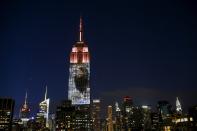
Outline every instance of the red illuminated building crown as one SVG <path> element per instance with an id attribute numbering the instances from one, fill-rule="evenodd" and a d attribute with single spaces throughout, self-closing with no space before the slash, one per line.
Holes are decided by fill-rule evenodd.
<path id="1" fill-rule="evenodd" d="M 30 108 L 28 107 L 27 100 L 27 93 L 26 91 L 25 100 L 25 101 L 23 105 L 22 106 L 20 111 L 23 112 L 30 112 Z"/>
<path id="2" fill-rule="evenodd" d="M 90 58 L 89 54 L 88 47 L 84 41 L 83 32 L 83 25 L 82 18 L 80 17 L 79 32 L 79 39 L 74 46 L 73 45 L 72 51 L 70 55 L 70 63 L 88 63 L 90 62 Z"/>

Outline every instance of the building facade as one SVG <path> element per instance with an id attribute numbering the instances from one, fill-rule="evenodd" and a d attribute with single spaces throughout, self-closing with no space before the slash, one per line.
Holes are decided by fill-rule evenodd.
<path id="1" fill-rule="evenodd" d="M 63 101 L 62 101 L 61 105 L 57 107 L 56 114 L 56 131 L 65 131 L 69 130 L 80 131 L 92 131 L 93 129 L 93 122 L 91 116 L 89 112 L 90 112 L 89 107 L 85 105 L 75 106 L 71 105 L 71 101 L 69 100 L 65 100 Z"/>
<path id="2" fill-rule="evenodd" d="M 107 109 L 107 117 L 108 115 L 107 120 L 107 131 L 113 131 L 114 127 L 113 129 L 113 120 L 112 107 L 110 104 Z"/>
<path id="3" fill-rule="evenodd" d="M 75 107 L 71 105 L 71 101 L 69 100 L 65 100 L 60 103 L 62 104 L 58 106 L 56 112 L 56 129 L 57 131 L 66 130 L 74 130 L 75 128 Z"/>

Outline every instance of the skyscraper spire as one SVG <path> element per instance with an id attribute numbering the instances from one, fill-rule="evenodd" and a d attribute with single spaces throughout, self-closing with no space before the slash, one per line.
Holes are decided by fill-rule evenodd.
<path id="1" fill-rule="evenodd" d="M 182 112 L 182 108 L 179 100 L 177 96 L 176 98 L 176 109 L 177 113 L 181 114 Z"/>
<path id="2" fill-rule="evenodd" d="M 80 20 L 79 29 L 79 42 L 83 42 L 83 25 L 82 16 L 80 16 Z"/>
<path id="3" fill-rule="evenodd" d="M 28 107 L 27 96 L 27 91 L 26 91 L 24 104 L 22 106 L 20 109 L 19 115 L 19 119 L 20 117 L 22 121 L 26 121 L 29 117 L 30 108 Z"/>
<path id="4" fill-rule="evenodd" d="M 47 98 L 47 86 L 46 84 L 45 96 L 45 101 Z"/>
<path id="5" fill-rule="evenodd" d="M 25 96 L 25 101 L 24 105 L 27 106 L 27 90 Z"/>

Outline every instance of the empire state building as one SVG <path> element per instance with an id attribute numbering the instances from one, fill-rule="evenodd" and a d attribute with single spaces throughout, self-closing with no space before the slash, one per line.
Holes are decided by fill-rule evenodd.
<path id="1" fill-rule="evenodd" d="M 89 83 L 90 79 L 90 55 L 88 49 L 87 43 L 84 41 L 83 34 L 83 27 L 82 18 L 80 18 L 79 31 L 79 38 L 77 42 L 73 45 L 72 50 L 70 54 L 70 61 L 69 76 L 68 95 L 68 99 L 72 101 L 72 105 L 83 105 L 90 104 L 90 87 Z"/>

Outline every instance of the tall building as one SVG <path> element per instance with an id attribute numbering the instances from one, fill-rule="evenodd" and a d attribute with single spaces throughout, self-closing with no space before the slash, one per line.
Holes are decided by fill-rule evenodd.
<path id="1" fill-rule="evenodd" d="M 93 129 L 93 123 L 91 114 L 90 99 L 90 87 L 89 83 L 90 79 L 90 57 L 87 44 L 84 40 L 83 35 L 83 29 L 82 18 L 80 18 L 79 31 L 79 38 L 77 42 L 73 45 L 72 50 L 70 56 L 69 78 L 68 87 L 68 99 L 71 103 L 70 104 L 72 105 L 66 104 L 70 106 L 67 106 L 63 105 L 57 108 L 56 114 L 57 116 L 57 124 L 56 129 L 81 131 L 81 130 L 92 131 Z"/>
<path id="2" fill-rule="evenodd" d="M 82 18 L 80 18 L 79 33 L 79 38 L 72 48 L 72 50 L 70 56 L 70 61 L 69 76 L 68 95 L 68 99 L 72 101 L 72 105 L 83 105 L 90 104 L 90 87 L 89 83 L 90 75 L 90 57 L 87 44 L 84 40 L 83 35 L 83 29 Z"/>
<path id="3" fill-rule="evenodd" d="M 49 100 L 51 99 L 47 98 L 47 87 L 46 85 L 45 97 L 43 101 L 39 103 L 39 112 L 37 114 L 37 119 L 36 117 L 37 121 L 37 122 L 41 123 L 42 127 L 44 128 L 45 127 L 49 127 L 48 121 L 49 119 Z"/>
<path id="4" fill-rule="evenodd" d="M 143 125 L 142 123 L 143 126 L 143 129 L 146 130 L 151 130 L 151 107 L 147 105 L 143 105 L 142 108 L 143 121 Z"/>
<path id="5" fill-rule="evenodd" d="M 92 120 L 90 107 L 86 105 L 82 105 L 78 106 L 74 106 L 76 107 L 75 110 L 75 123 L 74 121 L 75 125 L 75 131 L 92 131 L 93 129 L 93 122 Z"/>
<path id="6" fill-rule="evenodd" d="M 21 125 L 23 129 L 24 127 L 24 131 L 26 127 L 27 129 L 27 123 L 29 120 L 30 109 L 27 102 L 27 91 L 25 95 L 25 99 L 24 103 L 20 109 L 19 115 L 20 121 L 21 119 Z"/>
<path id="7" fill-rule="evenodd" d="M 122 104 L 123 108 L 122 111 L 124 116 L 129 114 L 132 110 L 133 104 L 132 98 L 128 96 L 126 96 L 122 99 L 125 100 L 123 102 L 123 106 Z"/>
<path id="8" fill-rule="evenodd" d="M 107 111 L 107 116 L 108 114 L 107 121 L 107 131 L 113 131 L 113 122 L 112 111 L 112 107 L 113 106 L 109 105 Z"/>
<path id="9" fill-rule="evenodd" d="M 151 128 L 152 130 L 156 130 L 159 129 L 159 114 L 156 112 L 151 112 Z"/>
<path id="10" fill-rule="evenodd" d="M 20 110 L 20 112 L 19 116 L 22 121 L 28 121 L 29 117 L 30 109 L 27 103 L 27 91 L 25 95 L 25 100 L 23 105 L 22 106 Z"/>
<path id="11" fill-rule="evenodd" d="M 14 110 L 15 101 L 13 99 L 5 98 L 0 98 L 0 130 L 7 131 L 12 131 L 12 122 Z"/>
<path id="12" fill-rule="evenodd" d="M 171 119 L 172 113 L 172 107 L 168 101 L 162 100 L 163 101 L 158 101 L 157 108 L 158 108 L 159 122 L 159 128 L 163 130 L 169 130 L 173 127 L 171 125 L 172 121 L 172 117 Z"/>
<path id="13" fill-rule="evenodd" d="M 133 116 L 133 108 L 134 110 L 133 106 L 133 102 L 131 97 L 127 96 L 126 95 L 123 99 L 122 110 L 122 120 L 123 126 L 122 124 L 123 128 L 123 129 L 128 130 L 132 127 L 132 121 L 133 123 L 131 116 L 132 114 Z"/>
<path id="14" fill-rule="evenodd" d="M 93 99 L 92 104 L 92 111 L 93 125 L 94 131 L 100 131 L 100 100 L 98 99 Z"/>
<path id="15" fill-rule="evenodd" d="M 121 110 L 117 101 L 115 104 L 115 130 L 117 131 L 121 131 L 122 129 L 122 115 Z"/>

